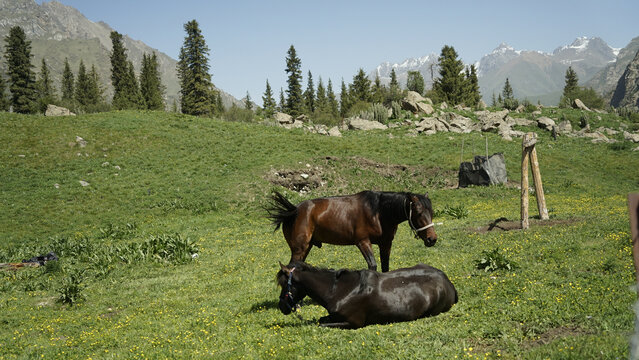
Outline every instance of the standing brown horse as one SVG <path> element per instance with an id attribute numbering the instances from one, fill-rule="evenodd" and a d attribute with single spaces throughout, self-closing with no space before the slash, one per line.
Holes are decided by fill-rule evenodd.
<path id="1" fill-rule="evenodd" d="M 382 272 L 388 272 L 392 242 L 399 224 L 407 220 L 416 237 L 420 237 L 426 246 L 433 246 L 438 239 L 432 224 L 433 210 L 428 194 L 421 195 L 405 192 L 389 192 L 364 191 L 352 195 L 311 199 L 294 205 L 278 192 L 273 193 L 271 205 L 266 210 L 276 230 L 281 226 L 286 240 L 291 250 L 291 261 L 304 261 L 313 245 L 320 247 L 324 243 L 339 245 L 356 245 L 364 256 L 370 270 L 377 270 L 377 265 L 372 249 L 372 243 L 379 246 Z"/>

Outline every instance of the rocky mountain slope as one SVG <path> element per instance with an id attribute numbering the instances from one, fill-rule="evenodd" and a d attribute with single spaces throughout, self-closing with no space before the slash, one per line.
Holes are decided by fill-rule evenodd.
<path id="1" fill-rule="evenodd" d="M 639 48 L 639 36 L 632 39 L 630 43 L 619 51 L 616 61 L 607 64 L 604 68 L 599 70 L 590 80 L 585 83 L 586 86 L 591 87 L 609 99 L 612 95 L 616 88 L 617 84 L 627 67 L 634 58 Z"/>
<path id="2" fill-rule="evenodd" d="M 628 65 L 625 71 L 619 80 L 611 101 L 611 105 L 614 107 L 628 107 L 636 109 L 634 110 L 639 110 L 639 52 L 638 50 L 634 58 Z"/>
<path id="3" fill-rule="evenodd" d="M 68 58 L 72 70 L 76 74 L 81 59 L 89 69 L 94 64 L 100 76 L 107 99 L 111 99 L 112 93 L 110 66 L 110 52 L 112 48 L 110 33 L 113 29 L 104 22 L 92 22 L 74 8 L 55 1 L 43 2 L 40 6 L 33 0 L 0 0 L 0 38 L 4 39 L 12 26 L 21 26 L 32 43 L 33 63 L 37 72 L 44 57 L 50 69 L 55 86 L 59 88 L 65 58 Z M 165 99 L 168 106 L 178 99 L 179 85 L 176 69 L 176 60 L 161 52 L 148 46 L 142 42 L 124 35 L 123 39 L 129 57 L 139 73 L 143 54 L 155 52 L 158 58 L 163 83 L 166 87 Z M 239 102 L 230 95 L 222 92 L 224 102 L 226 107 Z M 3 58 L 0 62 L 0 68 L 4 69 Z"/>

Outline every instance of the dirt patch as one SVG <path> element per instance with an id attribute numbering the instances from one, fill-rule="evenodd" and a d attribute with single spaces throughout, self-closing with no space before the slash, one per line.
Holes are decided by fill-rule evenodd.
<path id="1" fill-rule="evenodd" d="M 287 169 L 277 170 L 273 169 L 266 175 L 266 179 L 274 185 L 278 185 L 297 192 L 304 193 L 324 185 L 323 176 L 323 171 L 321 167 L 311 167 L 310 165 L 305 169 L 295 170 Z"/>
<path id="2" fill-rule="evenodd" d="M 535 347 L 549 344 L 554 341 L 558 339 L 570 337 L 574 337 L 584 335 L 592 334 L 592 332 L 578 327 L 578 326 L 570 325 L 572 326 L 564 326 L 553 328 L 539 335 L 537 339 L 528 341 L 524 343 L 524 346 L 531 348 Z"/>
<path id="3" fill-rule="evenodd" d="M 469 229 L 470 232 L 485 233 L 492 231 L 502 231 L 521 230 L 521 221 L 512 221 L 502 217 L 491 222 L 486 226 L 474 227 Z M 577 219 L 565 219 L 541 220 L 529 219 L 529 227 L 532 228 L 547 226 L 564 225 L 572 225 L 581 221 Z"/>
<path id="4" fill-rule="evenodd" d="M 457 171 L 447 170 L 437 167 L 416 166 L 379 162 L 361 157 L 349 157 L 343 158 L 332 156 L 327 156 L 315 159 L 309 164 L 300 163 L 299 168 L 279 169 L 272 169 L 265 175 L 265 179 L 274 185 L 278 185 L 297 192 L 304 193 L 323 186 L 330 180 L 335 189 L 347 187 L 350 178 L 344 176 L 344 169 L 358 169 L 368 173 L 399 182 L 413 182 L 425 188 L 435 188 L 440 189 L 457 187 Z M 370 182 L 375 182 L 373 175 Z"/>

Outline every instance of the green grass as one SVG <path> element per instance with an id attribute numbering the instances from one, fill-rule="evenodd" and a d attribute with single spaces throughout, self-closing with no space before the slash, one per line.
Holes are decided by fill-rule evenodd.
<path id="1" fill-rule="evenodd" d="M 0 262 L 14 262 L 57 249 L 60 265 L 0 272 L 0 358 L 315 358 L 567 358 L 626 358 L 633 326 L 634 278 L 626 201 L 627 193 L 639 190 L 637 155 L 629 148 L 613 148 L 583 139 L 561 138 L 556 142 L 541 130 L 537 149 L 552 226 L 532 226 L 530 230 L 483 233 L 477 229 L 501 217 L 519 219 L 519 191 L 514 185 L 455 189 L 448 186 L 456 177 L 463 138 L 466 160 L 485 151 L 485 138 L 476 133 L 409 137 L 405 128 L 379 132 L 345 132 L 341 139 L 256 124 L 229 122 L 156 112 L 113 112 L 68 118 L 52 118 L 0 113 Z M 279 291 L 274 280 L 279 261 L 287 262 L 291 255 L 280 231 L 274 234 L 262 208 L 273 189 L 284 190 L 267 181 L 270 171 L 310 169 L 320 172 L 324 185 L 305 194 L 284 191 L 293 202 L 319 196 L 353 193 L 365 189 L 430 193 L 437 215 L 439 242 L 430 249 L 414 238 L 406 223 L 399 227 L 391 256 L 391 269 L 423 262 L 444 270 L 458 289 L 460 301 L 446 314 L 406 323 L 371 326 L 351 331 L 319 328 L 316 321 L 327 313 L 322 307 L 306 302 L 298 315 L 283 316 L 276 307 Z M 314 265 L 335 268 L 365 268 L 365 261 L 355 247 L 326 246 L 312 250 L 307 261 Z M 488 134 L 489 152 L 504 152 L 511 182 L 519 182 L 521 142 L 505 142 L 496 135 Z M 496 248 L 500 257 L 518 266 L 488 271 L 476 267 L 477 262 Z M 89 142 L 85 149 L 74 143 L 77 135 Z M 64 295 L 74 298 L 71 305 L 58 300 Z M 539 215 L 531 198 L 530 216 Z"/>

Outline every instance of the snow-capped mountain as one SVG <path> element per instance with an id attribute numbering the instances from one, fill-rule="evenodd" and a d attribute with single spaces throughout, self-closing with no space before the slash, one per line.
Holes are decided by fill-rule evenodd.
<path id="1" fill-rule="evenodd" d="M 491 52 L 484 56 L 475 64 L 477 68 L 481 93 L 485 101 L 489 104 L 493 93 L 500 94 L 507 77 L 516 96 L 522 99 L 526 98 L 533 102 L 539 101 L 548 105 L 557 105 L 565 82 L 565 73 L 569 65 L 573 67 L 579 78 L 581 84 L 585 83 L 607 65 L 615 61 L 619 50 L 611 47 L 599 37 L 579 37 L 569 45 L 557 47 L 552 53 L 530 50 L 518 50 L 503 42 Z M 378 74 L 383 83 L 388 83 L 391 69 L 395 69 L 400 84 L 405 84 L 408 71 L 420 71 L 426 81 L 428 89 L 432 83 L 431 76 L 431 68 L 433 72 L 433 78 L 437 78 L 439 74 L 437 66 L 437 55 L 432 54 L 419 58 L 408 59 L 401 63 L 391 64 L 387 62 L 380 65 L 368 75 L 372 80 Z"/>
<path id="2" fill-rule="evenodd" d="M 391 71 L 394 69 L 401 87 L 406 85 L 407 77 L 409 71 L 419 71 L 422 75 L 425 81 L 425 85 L 428 89 L 432 84 L 432 79 L 437 76 L 439 71 L 437 66 L 438 56 L 434 54 L 430 54 L 419 58 L 410 58 L 405 60 L 401 63 L 396 63 L 384 62 L 371 71 L 368 76 L 373 82 L 377 76 L 379 76 L 381 83 L 387 86 L 390 82 Z"/>

